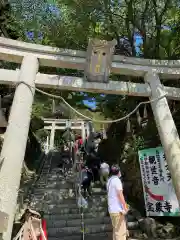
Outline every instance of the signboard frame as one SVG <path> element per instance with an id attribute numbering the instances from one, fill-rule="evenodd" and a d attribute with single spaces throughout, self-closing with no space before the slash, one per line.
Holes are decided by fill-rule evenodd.
<path id="1" fill-rule="evenodd" d="M 146 211 L 146 216 L 180 216 L 180 210 L 178 201 L 175 193 L 170 174 L 163 149 L 160 145 L 160 147 L 138 150 L 140 168 L 141 172 L 142 181 L 144 198 Z"/>

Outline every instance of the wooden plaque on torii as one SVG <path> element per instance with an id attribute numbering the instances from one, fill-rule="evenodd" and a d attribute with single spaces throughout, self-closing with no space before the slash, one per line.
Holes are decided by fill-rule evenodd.
<path id="1" fill-rule="evenodd" d="M 118 42 L 115 40 L 110 41 L 95 39 L 90 39 L 89 42 L 87 50 L 86 63 L 84 75 L 85 79 L 86 80 L 90 82 L 108 83 L 109 81 L 109 77 L 111 70 L 112 58 L 114 51 L 115 46 Z"/>

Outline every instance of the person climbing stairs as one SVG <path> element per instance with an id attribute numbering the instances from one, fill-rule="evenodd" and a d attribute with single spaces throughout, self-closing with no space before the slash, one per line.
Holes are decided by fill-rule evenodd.
<path id="1" fill-rule="evenodd" d="M 43 211 L 45 220 L 46 220 L 48 240 L 54 240 L 58 239 L 65 240 L 79 240 L 83 238 L 89 240 L 105 240 L 112 239 L 112 227 L 110 218 L 107 213 L 106 192 L 100 188 L 97 184 L 92 187 L 92 197 L 88 201 L 88 208 L 83 210 L 83 219 L 82 216 L 82 209 L 78 208 L 77 199 L 78 197 L 75 190 L 75 178 L 71 169 L 69 169 L 66 179 L 58 167 L 59 159 L 55 154 L 51 154 L 48 158 L 43 168 L 42 173 L 34 188 L 33 192 L 31 194 L 31 198 L 30 207 L 38 211 Z M 127 221 L 130 237 L 136 238 L 140 239 L 143 235 L 138 227 L 138 222 L 130 211 L 127 217 Z"/>

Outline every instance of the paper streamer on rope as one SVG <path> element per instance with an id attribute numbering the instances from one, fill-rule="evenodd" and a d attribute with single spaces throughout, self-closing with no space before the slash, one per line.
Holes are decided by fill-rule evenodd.
<path id="1" fill-rule="evenodd" d="M 55 113 L 55 100 L 53 98 L 52 105 L 52 113 Z"/>
<path id="2" fill-rule="evenodd" d="M 140 126 L 141 123 L 141 117 L 138 109 L 136 112 L 137 117 L 137 121 Z"/>
<path id="3" fill-rule="evenodd" d="M 147 126 L 148 120 L 147 107 L 145 104 L 144 109 L 143 118 L 141 122 L 141 125 L 143 128 Z"/>
<path id="4" fill-rule="evenodd" d="M 144 112 L 143 117 L 145 120 L 148 116 L 147 111 L 147 107 L 148 106 L 144 105 Z"/>
<path id="5" fill-rule="evenodd" d="M 131 126 L 129 118 L 128 118 L 127 122 L 126 131 L 128 133 L 132 132 L 131 131 Z"/>
<path id="6" fill-rule="evenodd" d="M 1 94 L 0 97 L 0 127 L 7 127 L 7 123 L 8 124 L 5 117 L 3 110 L 1 106 Z"/>
<path id="7" fill-rule="evenodd" d="M 103 139 L 107 139 L 106 129 L 105 128 L 103 123 Z"/>

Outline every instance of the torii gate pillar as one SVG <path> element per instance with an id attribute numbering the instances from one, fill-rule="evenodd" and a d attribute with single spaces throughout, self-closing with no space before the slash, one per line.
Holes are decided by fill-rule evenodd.
<path id="1" fill-rule="evenodd" d="M 45 153 L 48 154 L 49 150 L 49 136 L 47 136 L 46 140 L 45 149 Z"/>
<path id="2" fill-rule="evenodd" d="M 172 179 L 175 190 L 179 203 L 180 205 L 180 141 L 179 137 L 173 118 L 170 110 L 168 104 L 166 97 L 165 97 L 161 99 L 153 102 L 151 104 L 155 119 L 156 123 L 159 133 L 162 144 L 166 157 L 169 169 Z M 148 72 L 145 76 L 145 81 L 147 81 L 150 85 L 152 91 L 152 95 L 151 100 L 158 98 L 164 95 L 165 95 L 164 87 L 161 83 L 158 75 L 152 72 Z"/>
<path id="3" fill-rule="evenodd" d="M 86 123 L 86 137 L 88 138 L 90 134 L 89 126 L 90 125 Z"/>
<path id="4" fill-rule="evenodd" d="M 38 69 L 38 59 L 32 55 L 28 55 L 24 57 L 22 63 L 19 78 L 19 82 L 23 81 L 28 84 L 32 86 L 33 88 L 21 83 L 17 86 L 12 106 L 7 129 L 5 135 L 1 153 L 0 158 L 2 162 L 2 166 L 0 170 L 0 226 L 4 221 L 4 229 L 0 229 L 0 239 L 6 240 L 10 240 L 11 236 L 14 218 L 15 213 L 16 209 L 17 198 L 21 175 L 22 165 L 24 158 L 28 135 L 33 101 L 35 89 L 35 82 L 36 76 Z M 6 219 L 2 219 L 5 214 L 7 217 Z"/>
<path id="5" fill-rule="evenodd" d="M 81 135 L 84 142 L 86 138 L 85 124 L 84 121 L 82 121 L 81 126 Z"/>
<path id="6" fill-rule="evenodd" d="M 52 126 L 50 136 L 50 150 L 53 150 L 54 149 L 54 145 L 55 131 L 55 125 L 56 125 L 54 121 L 52 124 Z"/>

